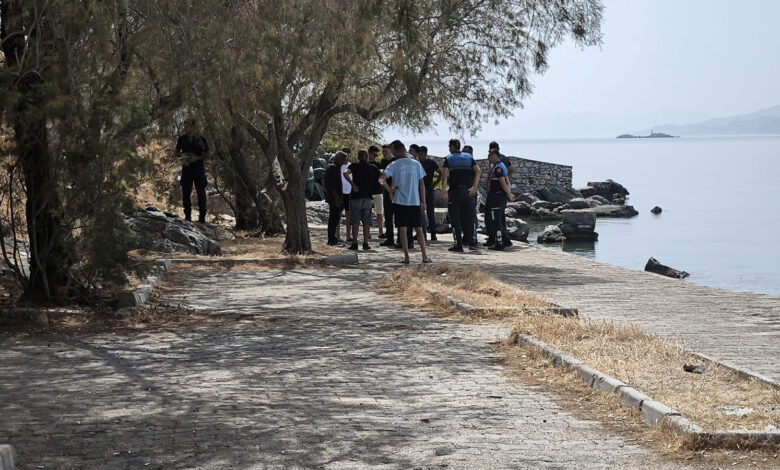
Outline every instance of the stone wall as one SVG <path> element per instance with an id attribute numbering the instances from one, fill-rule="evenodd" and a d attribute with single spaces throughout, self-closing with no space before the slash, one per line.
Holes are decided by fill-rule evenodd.
<path id="1" fill-rule="evenodd" d="M 512 185 L 521 192 L 528 192 L 533 193 L 542 189 L 559 188 L 571 188 L 573 176 L 572 166 L 562 165 L 514 157 L 509 157 L 511 163 L 515 168 L 515 172 L 512 178 Z M 487 159 L 479 159 L 477 161 L 484 175 L 488 168 L 488 163 Z M 441 166 L 443 158 L 438 157 L 431 157 Z"/>

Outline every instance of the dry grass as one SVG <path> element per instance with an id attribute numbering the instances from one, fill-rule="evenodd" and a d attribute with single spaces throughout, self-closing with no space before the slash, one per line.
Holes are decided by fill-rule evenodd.
<path id="1" fill-rule="evenodd" d="M 646 334 L 636 327 L 608 321 L 593 321 L 581 318 L 569 318 L 541 313 L 514 314 L 515 332 L 529 334 L 581 360 L 591 367 L 616 378 L 643 392 L 655 400 L 673 407 L 704 429 L 737 430 L 764 430 L 769 426 L 780 427 L 780 391 L 760 381 L 746 380 L 730 370 L 713 363 L 705 363 L 705 374 L 694 374 L 682 371 L 683 363 L 703 363 L 681 347 L 657 336 Z M 388 276 L 379 284 L 388 293 L 392 293 L 419 308 L 434 306 L 450 313 L 455 309 L 428 294 L 427 289 L 432 288 L 475 306 L 500 308 L 504 307 L 545 306 L 545 302 L 537 297 L 515 289 L 478 270 L 458 270 L 443 265 L 432 268 L 406 268 Z M 730 416 L 718 410 L 719 406 L 746 408 L 754 410 L 745 417 Z M 509 319 L 504 312 L 502 320 Z"/>
<path id="2" fill-rule="evenodd" d="M 549 302 L 529 293 L 504 284 L 480 270 L 455 268 L 445 264 L 439 264 L 428 267 L 408 267 L 400 269 L 385 277 L 377 286 L 384 292 L 403 293 L 404 302 L 419 308 L 435 305 L 449 313 L 456 313 L 455 308 L 445 301 L 431 297 L 427 289 L 433 289 L 474 306 L 488 308 L 487 314 L 482 317 L 499 318 L 517 315 L 508 311 L 506 307 L 521 308 L 535 308 L 552 306 Z"/>

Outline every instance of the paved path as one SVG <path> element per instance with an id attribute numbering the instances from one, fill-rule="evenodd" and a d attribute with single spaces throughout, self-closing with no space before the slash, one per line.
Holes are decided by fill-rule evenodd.
<path id="1" fill-rule="evenodd" d="M 0 442 L 10 442 L 18 449 L 21 469 L 138 469 L 383 468 L 570 469 L 636 468 L 643 469 L 686 468 L 679 463 L 668 462 L 623 437 L 604 430 L 601 424 L 576 418 L 557 406 L 548 392 L 512 383 L 504 374 L 489 342 L 507 337 L 507 329 L 494 325 L 472 325 L 441 319 L 387 303 L 368 288 L 382 274 L 381 253 L 367 270 L 234 271 L 181 277 L 165 298 L 210 313 L 238 313 L 246 315 L 240 321 L 175 333 L 157 332 L 66 337 L 0 337 Z"/>
<path id="2" fill-rule="evenodd" d="M 605 318 L 638 325 L 644 329 L 679 342 L 694 350 L 780 380 L 780 297 L 705 287 L 641 271 L 636 271 L 597 262 L 575 255 L 538 247 L 520 244 L 505 252 L 483 250 L 458 256 L 446 251 L 447 243 L 439 242 L 433 246 L 431 255 L 437 261 L 478 266 L 496 275 L 506 282 L 538 292 L 551 300 L 567 306 L 579 308 L 581 313 L 596 318 Z"/>

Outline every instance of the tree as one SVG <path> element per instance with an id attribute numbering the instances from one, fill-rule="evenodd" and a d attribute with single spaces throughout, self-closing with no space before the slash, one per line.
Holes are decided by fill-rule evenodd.
<path id="1" fill-rule="evenodd" d="M 437 115 L 447 119 L 455 129 L 473 131 L 490 117 L 505 116 L 520 106 L 532 91 L 532 76 L 546 71 L 548 50 L 569 36 L 581 45 L 599 44 L 602 6 L 599 0 L 358 0 L 353 2 L 301 0 L 235 2 L 222 20 L 216 22 L 226 61 L 233 66 L 220 79 L 236 98 L 225 101 L 229 111 L 263 150 L 285 208 L 286 230 L 285 250 L 296 254 L 312 250 L 303 197 L 305 178 L 317 148 L 334 118 L 353 116 L 379 125 L 391 123 L 421 130 Z"/>

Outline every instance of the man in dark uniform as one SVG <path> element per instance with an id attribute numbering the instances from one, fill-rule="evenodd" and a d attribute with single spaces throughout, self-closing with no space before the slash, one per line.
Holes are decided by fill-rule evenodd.
<path id="1" fill-rule="evenodd" d="M 431 241 L 437 241 L 435 206 L 434 189 L 439 182 L 441 175 L 441 171 L 437 163 L 427 157 L 428 150 L 426 146 L 420 146 L 418 152 L 418 159 L 426 172 L 426 176 L 424 182 L 426 189 L 426 199 L 427 203 L 426 208 L 427 226 Z"/>
<path id="2" fill-rule="evenodd" d="M 394 237 L 394 217 L 392 203 L 390 196 L 387 190 L 383 190 L 384 218 L 385 228 L 384 232 L 386 239 L 384 242 L 380 243 L 380 246 L 393 247 L 395 246 Z M 396 159 L 393 155 L 389 144 L 382 145 L 382 158 L 380 162 L 380 166 L 383 173 L 389 164 L 396 160 Z M 387 185 L 392 185 L 392 178 L 388 178 Z"/>
<path id="3" fill-rule="evenodd" d="M 473 220 L 474 216 L 472 198 L 476 193 L 480 178 L 481 172 L 479 167 L 471 155 L 461 152 L 460 140 L 454 139 L 449 141 L 450 154 L 445 159 L 442 171 L 442 182 L 444 189 L 448 188 L 444 198 L 448 203 L 449 214 L 455 239 L 455 244 L 449 250 L 463 253 L 463 243 L 468 244 L 470 249 L 477 249 L 476 245 L 472 244 Z"/>
<path id="4" fill-rule="evenodd" d="M 199 214 L 198 222 L 206 223 L 206 192 L 207 180 L 205 170 L 205 160 L 208 156 L 209 147 L 206 141 L 202 136 L 194 134 L 195 119 L 187 119 L 184 124 L 185 134 L 178 138 L 175 150 L 176 157 L 182 159 L 182 171 L 180 181 L 182 192 L 182 197 L 185 219 L 191 222 L 191 192 L 194 183 L 197 195 Z"/>
<path id="5" fill-rule="evenodd" d="M 494 244 L 489 248 L 493 250 L 502 250 L 510 244 L 506 243 L 509 241 L 507 230 L 503 221 L 507 200 L 514 201 L 515 197 L 511 191 L 507 179 L 508 171 L 506 167 L 500 160 L 498 149 L 492 149 L 489 154 L 489 162 L 491 166 L 491 172 L 488 176 L 488 186 L 486 204 L 486 216 L 485 223 L 489 239 L 494 240 Z"/>
<path id="6" fill-rule="evenodd" d="M 479 207 L 478 200 L 478 194 L 475 192 L 471 199 L 473 207 L 472 232 L 472 237 L 469 243 L 470 246 L 478 246 L 478 241 L 477 237 L 479 225 L 478 217 L 477 216 Z M 464 145 L 462 148 L 462 153 L 467 154 L 473 158 L 474 154 L 473 147 L 469 145 Z"/>
<path id="7" fill-rule="evenodd" d="M 497 150 L 500 162 L 505 165 L 507 172 L 507 183 L 511 186 L 511 181 L 512 177 L 515 172 L 515 168 L 504 154 L 500 153 L 499 145 L 495 140 L 489 143 L 489 151 Z M 495 238 L 490 234 L 488 234 L 488 240 L 482 245 L 487 246 L 491 246 L 495 244 Z M 492 175 L 493 166 L 491 163 L 488 171 L 488 175 L 486 187 L 489 191 L 490 179 Z M 511 240 L 505 238 L 504 243 L 504 247 L 512 246 Z M 502 216 L 502 226 L 506 228 L 506 221 L 505 210 Z M 486 207 L 485 217 L 487 218 L 487 205 Z"/>

